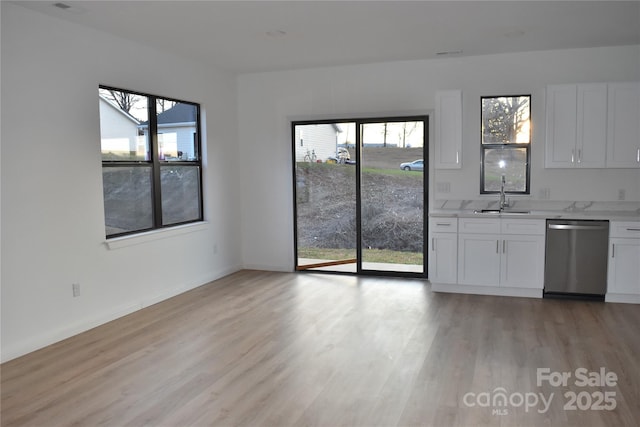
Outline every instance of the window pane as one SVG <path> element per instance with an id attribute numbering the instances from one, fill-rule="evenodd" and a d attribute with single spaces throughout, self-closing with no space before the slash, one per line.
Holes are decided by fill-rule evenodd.
<path id="1" fill-rule="evenodd" d="M 379 122 L 361 124 L 361 177 L 360 177 L 362 270 L 397 271 L 420 273 L 424 272 L 424 164 L 424 125 L 417 126 L 417 122 Z"/>
<path id="2" fill-rule="evenodd" d="M 527 157 L 526 148 L 520 148 L 506 147 L 495 149 L 484 149 L 484 191 L 490 192 L 495 191 L 500 191 L 501 187 L 501 177 L 505 174 L 505 191 L 510 192 L 526 192 Z"/>
<path id="3" fill-rule="evenodd" d="M 103 189 L 105 209 L 105 223 L 107 236 L 122 233 L 153 228 L 153 214 L 151 184 L 151 167 L 143 166 L 136 167 L 103 167 Z"/>
<path id="4" fill-rule="evenodd" d="M 197 161 L 199 156 L 197 149 L 197 131 L 198 107 L 192 104 L 184 103 L 159 98 L 156 100 L 159 152 L 160 160 L 173 161 Z"/>
<path id="5" fill-rule="evenodd" d="M 297 266 L 327 271 L 337 271 L 356 272 L 357 236 L 355 153 L 355 122 L 338 123 L 296 124 L 294 132 L 296 195 L 297 257 Z M 322 266 L 324 262 L 332 265 Z"/>
<path id="6" fill-rule="evenodd" d="M 166 225 L 201 219 L 200 194 L 200 166 L 185 166 L 171 165 L 161 167 L 162 214 L 163 218 L 163 225 Z"/>
<path id="7" fill-rule="evenodd" d="M 525 144 L 530 142 L 530 96 L 519 96 L 515 97 L 486 97 L 482 98 L 482 144 Z"/>
<path id="8" fill-rule="evenodd" d="M 148 101 L 147 97 L 127 92 L 100 88 L 99 93 L 101 144 L 102 160 L 111 161 L 128 161 L 133 160 L 140 161 L 150 160 L 150 154 L 148 132 Z"/>

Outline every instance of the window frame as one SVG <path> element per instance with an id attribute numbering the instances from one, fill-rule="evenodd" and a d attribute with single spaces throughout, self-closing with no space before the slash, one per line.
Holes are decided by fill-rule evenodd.
<path id="1" fill-rule="evenodd" d="M 101 169 L 114 167 L 151 168 L 151 187 L 152 223 L 151 227 L 109 234 L 107 234 L 105 213 L 105 234 L 107 240 L 127 236 L 135 235 L 156 230 L 167 229 L 204 221 L 203 187 L 202 138 L 201 107 L 199 103 L 183 100 L 100 84 L 99 89 L 123 92 L 147 98 L 148 130 L 149 159 L 143 160 L 102 160 Z M 160 159 L 158 142 L 157 99 L 194 106 L 196 110 L 196 116 L 194 146 L 194 160 L 172 160 Z M 167 165 L 193 167 L 198 169 L 198 218 L 167 224 L 163 224 L 161 173 L 162 167 Z"/>
<path id="2" fill-rule="evenodd" d="M 497 149 L 502 150 L 512 150 L 525 149 L 525 187 L 524 191 L 509 191 L 505 190 L 505 194 L 522 195 L 530 195 L 531 188 L 530 184 L 531 176 L 531 156 L 532 134 L 531 126 L 529 129 L 529 143 L 483 143 L 483 119 L 482 115 L 483 111 L 483 100 L 493 98 L 510 98 L 529 97 L 529 121 L 531 121 L 532 102 L 532 98 L 531 94 L 517 94 L 515 95 L 499 95 L 481 96 L 480 103 L 480 194 L 500 194 L 499 190 L 494 191 L 485 189 L 485 155 L 487 150 Z"/>

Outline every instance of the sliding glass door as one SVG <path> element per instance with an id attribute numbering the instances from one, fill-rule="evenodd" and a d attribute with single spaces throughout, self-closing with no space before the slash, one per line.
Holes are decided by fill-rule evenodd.
<path id="1" fill-rule="evenodd" d="M 426 181 L 426 116 L 331 122 L 297 122 L 292 124 L 295 192 L 295 235 L 296 269 L 357 273 L 361 272 L 399 275 L 426 276 L 424 257 Z"/>
<path id="2" fill-rule="evenodd" d="M 357 230 L 355 144 L 355 122 L 320 122 L 294 124 L 293 129 L 296 224 L 296 269 L 316 269 L 330 271 L 357 272 Z"/>
<path id="3" fill-rule="evenodd" d="M 424 268 L 425 190 L 424 153 L 424 121 L 392 121 L 387 120 L 362 123 L 360 127 L 361 132 L 360 205 L 361 224 L 360 225 L 362 270 L 424 273 Z"/>

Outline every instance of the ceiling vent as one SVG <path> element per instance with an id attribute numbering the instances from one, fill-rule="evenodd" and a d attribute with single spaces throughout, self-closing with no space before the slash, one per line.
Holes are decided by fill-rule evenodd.
<path id="1" fill-rule="evenodd" d="M 463 53 L 463 51 L 461 50 L 456 50 L 452 51 L 445 51 L 437 52 L 436 55 L 438 56 L 442 56 L 459 55 Z"/>
<path id="2" fill-rule="evenodd" d="M 71 8 L 71 6 L 64 3 L 58 2 L 59 3 L 54 3 L 53 6 L 62 10 L 67 10 Z"/>

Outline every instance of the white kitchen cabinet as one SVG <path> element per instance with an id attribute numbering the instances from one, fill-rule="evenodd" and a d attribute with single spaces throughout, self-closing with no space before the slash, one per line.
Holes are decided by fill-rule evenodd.
<path id="1" fill-rule="evenodd" d="M 610 83 L 608 89 L 608 120 L 607 143 L 607 167 L 616 168 L 640 168 L 640 81 L 631 83 Z"/>
<path id="2" fill-rule="evenodd" d="M 611 221 L 610 227 L 608 276 L 606 300 L 614 302 L 625 302 L 640 303 L 640 222 L 617 222 Z"/>
<path id="3" fill-rule="evenodd" d="M 435 283 L 452 284 L 457 282 L 457 218 L 431 218 L 430 223 L 430 241 L 428 265 L 428 274 L 430 282 Z"/>
<path id="4" fill-rule="evenodd" d="M 544 220 L 492 219 L 461 218 L 459 226 L 460 232 L 458 239 L 458 282 L 464 285 L 487 286 L 496 286 L 514 288 L 543 289 L 544 279 Z"/>
<path id="5" fill-rule="evenodd" d="M 481 285 L 496 286 L 499 284 L 500 276 L 500 254 L 499 250 L 500 240 L 500 236 L 492 234 L 460 234 L 458 238 L 459 251 L 458 268 L 458 280 L 460 284 L 483 286 Z"/>
<path id="6" fill-rule="evenodd" d="M 502 235 L 502 247 L 501 270 L 500 285 L 507 287 L 537 288 L 542 289 L 544 282 L 544 253 L 545 249 L 544 236 L 536 236 L 514 235 L 512 236 Z"/>
<path id="7" fill-rule="evenodd" d="M 436 139 L 435 150 L 435 169 L 460 169 L 462 166 L 462 94 L 461 90 L 449 90 L 445 91 L 436 91 L 435 137 Z"/>
<path id="8" fill-rule="evenodd" d="M 546 98 L 546 125 L 545 168 L 604 168 L 606 164 L 607 140 L 607 84 L 602 83 L 594 84 L 577 84 L 551 85 L 547 87 Z"/>

